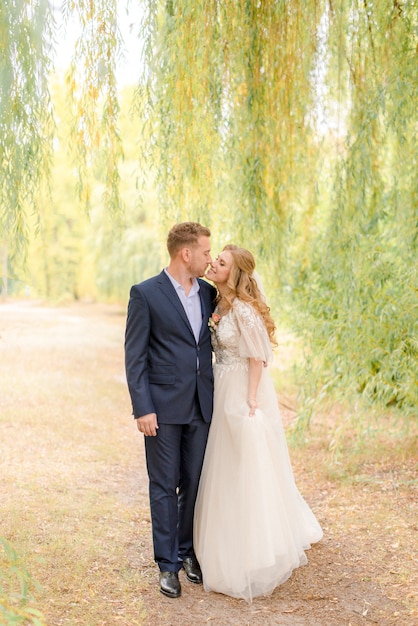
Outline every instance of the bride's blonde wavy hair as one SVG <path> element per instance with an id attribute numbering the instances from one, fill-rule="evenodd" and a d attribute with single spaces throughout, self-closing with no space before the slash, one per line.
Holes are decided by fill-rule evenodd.
<path id="1" fill-rule="evenodd" d="M 226 306 L 226 310 L 231 309 L 234 298 L 238 298 L 243 301 L 251 304 L 261 316 L 264 322 L 271 343 L 276 347 L 277 343 L 274 335 L 276 329 L 274 321 L 270 314 L 270 309 L 266 303 L 264 298 L 254 277 L 255 261 L 251 252 L 245 249 L 232 244 L 225 245 L 222 251 L 229 251 L 233 259 L 233 264 L 228 279 L 227 286 L 230 292 L 223 294 L 222 299 Z M 220 301 L 220 294 L 216 300 Z"/>

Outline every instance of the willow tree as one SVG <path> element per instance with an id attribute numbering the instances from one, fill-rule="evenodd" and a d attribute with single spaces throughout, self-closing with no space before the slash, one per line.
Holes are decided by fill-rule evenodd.
<path id="1" fill-rule="evenodd" d="M 332 166 L 329 180 L 334 182 L 329 195 L 328 217 L 320 235 L 311 238 L 311 270 L 304 286 L 302 303 L 312 314 L 314 349 L 321 352 L 321 376 L 345 389 L 353 388 L 369 401 L 389 406 L 396 406 L 414 414 L 418 405 L 417 268 L 418 224 L 417 100 L 418 78 L 416 57 L 418 16 L 414 2 L 383 1 L 356 3 L 341 2 L 329 3 L 327 32 L 329 97 L 336 102 L 345 127 L 344 135 L 337 142 L 333 157 L 324 157 Z"/>
<path id="2" fill-rule="evenodd" d="M 7 280 L 21 274 L 34 215 L 39 228 L 43 229 L 42 207 L 51 202 L 49 184 L 51 161 L 54 155 L 54 124 L 61 120 L 54 120 L 49 91 L 49 82 L 56 47 L 62 47 L 66 21 L 70 19 L 79 23 L 81 35 L 76 43 L 67 83 L 68 94 L 73 104 L 73 122 L 72 137 L 75 155 L 74 162 L 68 164 L 76 171 L 76 185 L 81 206 L 90 211 L 92 169 L 99 158 L 104 165 L 103 203 L 109 216 L 118 217 L 121 213 L 118 166 L 123 156 L 117 121 L 119 110 L 116 83 L 116 64 L 121 44 L 116 15 L 117 3 L 108 1 L 82 1 L 65 0 L 59 9 L 64 19 L 64 27 L 59 30 L 52 5 L 48 0 L 4 0 L 0 6 L 0 255 L 2 262 L 2 295 L 7 294 Z"/>

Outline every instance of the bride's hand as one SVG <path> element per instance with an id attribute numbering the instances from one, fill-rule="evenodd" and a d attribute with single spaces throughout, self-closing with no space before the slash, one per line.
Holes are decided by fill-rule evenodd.
<path id="1" fill-rule="evenodd" d="M 254 399 L 250 399 L 246 401 L 250 409 L 249 414 L 250 417 L 252 417 L 255 415 L 255 411 L 257 408 L 257 401 Z"/>

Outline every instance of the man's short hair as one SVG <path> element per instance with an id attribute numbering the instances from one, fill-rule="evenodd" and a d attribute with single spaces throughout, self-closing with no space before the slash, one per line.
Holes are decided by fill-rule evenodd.
<path id="1" fill-rule="evenodd" d="M 185 247 L 191 247 L 197 244 L 199 237 L 203 236 L 210 237 L 211 234 L 209 228 L 195 222 L 185 222 L 174 225 L 168 233 L 167 242 L 167 247 L 170 257 L 173 258 L 179 250 Z"/>

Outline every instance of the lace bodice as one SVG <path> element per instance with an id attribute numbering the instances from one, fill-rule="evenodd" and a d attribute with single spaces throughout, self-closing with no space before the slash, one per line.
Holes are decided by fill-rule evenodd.
<path id="1" fill-rule="evenodd" d="M 255 358 L 266 362 L 271 360 L 272 354 L 271 346 L 263 320 L 251 305 L 236 299 L 228 313 L 221 318 L 216 330 L 212 335 L 212 344 L 215 352 L 216 366 L 228 368 L 248 368 L 248 358 Z"/>

